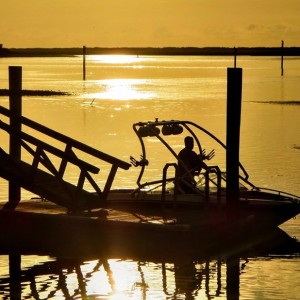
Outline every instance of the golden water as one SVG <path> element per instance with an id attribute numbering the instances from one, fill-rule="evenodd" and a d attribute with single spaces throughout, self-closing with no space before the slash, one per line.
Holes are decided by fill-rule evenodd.
<path id="1" fill-rule="evenodd" d="M 133 133 L 132 124 L 139 121 L 177 119 L 190 120 L 200 124 L 225 142 L 226 138 L 226 70 L 234 64 L 231 57 L 176 57 L 88 56 L 87 61 L 87 81 L 82 81 L 82 57 L 68 58 L 9 58 L 0 60 L 0 88 L 8 88 L 8 65 L 19 65 L 23 67 L 23 89 L 56 90 L 71 92 L 71 96 L 39 97 L 23 97 L 23 115 L 71 137 L 128 162 L 130 155 L 139 158 L 141 151 L 138 140 Z M 258 186 L 273 188 L 300 195 L 300 96 L 298 88 L 300 77 L 300 58 L 289 58 L 285 59 L 285 75 L 280 77 L 280 59 L 272 57 L 238 57 L 238 67 L 243 68 L 243 93 L 240 156 L 241 161 L 250 175 L 250 179 Z M 183 278 L 189 283 L 185 287 L 177 281 L 174 263 L 107 259 L 111 274 L 102 265 L 93 271 L 98 261 L 89 261 L 79 264 L 83 274 L 86 299 L 228 299 L 226 292 L 226 264 L 224 260 L 198 261 L 188 265 L 193 269 L 193 273 Z M 298 299 L 297 286 L 300 278 L 299 254 L 281 257 L 271 256 L 241 258 L 241 265 L 245 264 L 240 276 L 240 299 Z M 36 277 L 38 295 L 43 299 L 53 291 L 53 299 L 65 299 L 62 289 L 57 289 L 59 277 L 49 274 Z M 133 187 L 138 171 L 133 168 L 129 171 L 118 171 L 114 187 Z M 49 257 L 23 256 L 22 260 L 24 269 L 34 269 L 39 263 L 52 261 Z M 62 267 L 70 294 L 75 294 L 78 288 L 78 274 L 74 271 L 67 274 L 67 270 Z M 282 228 L 291 235 L 299 238 L 299 219 L 288 221 Z M 150 169 L 160 171 L 156 142 L 150 140 L 150 151 L 157 157 L 150 161 Z M 8 277 L 7 256 L 1 256 L 1 279 Z M 0 200 L 4 202 L 7 198 L 7 183 L 0 179 Z M 2 131 L 0 137 L 2 149 L 8 150 L 7 137 Z M 97 161 L 91 161 L 102 169 L 97 181 L 101 182 L 106 166 Z M 27 283 L 22 295 L 30 300 L 30 287 Z M 9 107 L 8 97 L 0 97 L 0 105 Z M 69 180 L 77 181 L 77 174 L 70 171 Z M 28 192 L 22 191 L 22 198 L 32 197 Z M 84 299 L 82 288 L 80 294 L 73 299 Z M 8 289 L 7 285 L 0 280 L 0 285 Z"/>

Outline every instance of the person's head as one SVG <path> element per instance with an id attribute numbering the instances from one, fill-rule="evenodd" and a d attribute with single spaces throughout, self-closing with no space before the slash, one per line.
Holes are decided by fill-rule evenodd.
<path id="1" fill-rule="evenodd" d="M 194 141 L 192 137 L 190 136 L 186 136 L 184 140 L 185 146 L 187 148 L 191 150 L 193 149 L 194 145 Z"/>

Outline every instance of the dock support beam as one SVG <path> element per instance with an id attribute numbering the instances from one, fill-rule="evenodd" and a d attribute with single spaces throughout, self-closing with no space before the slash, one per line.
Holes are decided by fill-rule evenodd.
<path id="1" fill-rule="evenodd" d="M 17 160 L 21 160 L 21 139 L 20 141 L 21 123 L 20 118 L 22 115 L 22 67 L 16 66 L 9 66 L 9 94 L 10 118 L 10 125 L 12 129 L 10 136 L 9 146 L 9 150 L 11 157 Z M 21 189 L 19 185 L 15 182 L 9 180 L 9 203 L 18 203 L 21 199 Z"/>
<path id="2" fill-rule="evenodd" d="M 226 172 L 227 184 L 226 188 L 227 194 L 227 203 L 229 207 L 235 207 L 238 201 L 239 197 L 239 153 L 240 133 L 241 111 L 242 87 L 242 68 L 228 68 L 227 71 L 227 140 L 226 163 Z"/>

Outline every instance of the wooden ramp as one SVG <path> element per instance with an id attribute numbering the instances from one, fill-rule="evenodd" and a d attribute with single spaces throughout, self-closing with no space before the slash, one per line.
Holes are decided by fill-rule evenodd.
<path id="1" fill-rule="evenodd" d="M 33 172 L 32 166 L 29 164 L 22 161 L 16 161 L 0 148 L 0 176 L 8 181 L 13 182 L 23 188 L 39 196 L 66 208 L 70 210 L 82 210 L 105 206 L 105 200 L 101 194 L 93 193 L 80 189 L 76 186 L 62 179 L 44 171 L 38 169 Z"/>
<path id="2" fill-rule="evenodd" d="M 0 128 L 9 134 L 11 138 L 18 139 L 20 145 L 20 149 L 27 151 L 26 154 L 32 155 L 32 160 L 31 164 L 15 158 L 0 148 L 0 176 L 9 181 L 41 197 L 74 211 L 103 207 L 106 205 L 106 200 L 118 168 L 129 169 L 130 164 L 88 146 L 39 124 L 22 116 L 19 121 L 23 124 L 21 125 L 30 127 L 30 132 L 36 132 L 40 135 L 43 134 L 62 143 L 63 150 L 57 148 L 41 139 L 36 138 L 32 133 L 29 134 L 22 131 L 15 131 L 11 126 L 0 120 Z M 100 169 L 79 158 L 75 151 L 95 157 L 112 165 L 107 180 L 103 189 L 100 188 L 91 175 L 99 173 Z M 79 169 L 79 176 L 77 185 L 66 181 L 63 177 L 68 164 L 71 164 Z M 10 118 L 10 111 L 5 108 L 0 106 L 0 114 Z M 85 181 L 88 181 L 93 190 L 91 192 L 84 190 Z M 58 168 L 52 161 L 53 157 L 60 162 Z"/>

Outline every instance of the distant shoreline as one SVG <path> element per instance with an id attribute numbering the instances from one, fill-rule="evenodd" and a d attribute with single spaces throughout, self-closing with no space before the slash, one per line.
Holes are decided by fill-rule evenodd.
<path id="1" fill-rule="evenodd" d="M 142 55 L 172 55 L 177 56 L 181 55 L 200 56 L 232 56 L 236 55 L 239 56 L 243 55 L 252 56 L 300 56 L 300 47 L 287 47 L 283 48 L 279 47 L 241 47 L 237 48 L 219 47 L 205 47 L 201 48 L 195 47 L 166 47 L 158 48 L 146 47 L 142 48 L 134 47 L 107 48 L 93 47 L 86 47 L 86 55 L 107 55 L 111 54 Z M 0 57 L 43 57 L 70 56 L 83 55 L 83 48 L 0 48 Z"/>

